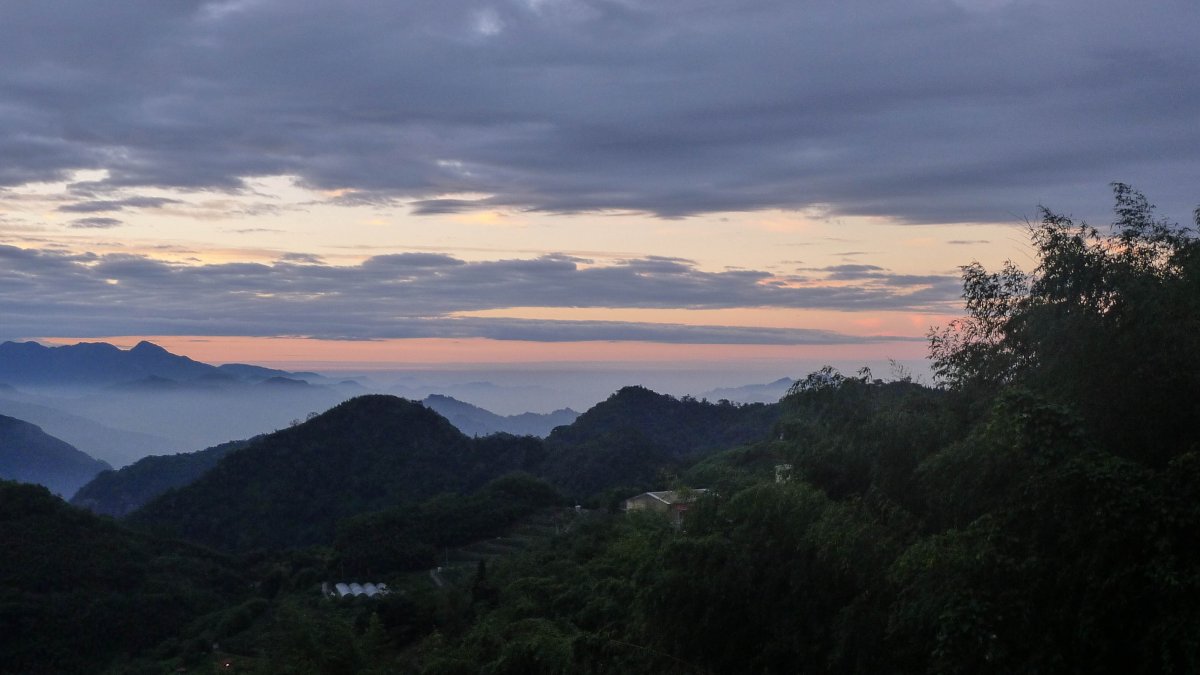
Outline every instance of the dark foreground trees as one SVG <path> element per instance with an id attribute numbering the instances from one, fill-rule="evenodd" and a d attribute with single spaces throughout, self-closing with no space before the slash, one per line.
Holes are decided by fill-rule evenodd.
<path id="1" fill-rule="evenodd" d="M 1040 265 L 1028 275 L 1011 264 L 992 274 L 976 263 L 963 268 L 967 317 L 931 334 L 931 355 L 935 372 L 951 388 L 987 401 L 1004 387 L 1026 387 L 1082 416 L 1095 441 L 1123 456 L 1158 466 L 1195 448 L 1195 422 L 1200 415 L 1200 249 L 1195 230 L 1158 218 L 1147 198 L 1127 185 L 1115 184 L 1115 220 L 1108 234 L 1043 208 L 1042 221 L 1030 229 Z"/>
<path id="2" fill-rule="evenodd" d="M 1156 218 L 1146 198 L 1125 185 L 1116 185 L 1116 222 L 1107 234 L 1048 211 L 1030 230 L 1040 263 L 1027 273 L 1010 264 L 995 274 L 976 264 L 963 268 L 968 317 L 931 336 L 934 368 L 944 386 L 939 392 L 913 384 L 825 374 L 810 378 L 787 397 L 776 440 L 722 456 L 730 490 L 692 512 L 683 532 L 632 519 L 575 534 L 568 544 L 495 569 L 500 601 L 456 641 L 442 643 L 427 663 L 435 673 L 444 666 L 504 673 L 517 643 L 528 672 L 872 672 L 950 673 L 973 672 L 1200 672 L 1200 349 L 1200 251 L 1193 231 Z M 793 482 L 776 484 L 760 458 L 794 464 Z M 536 639 L 525 640 L 505 627 L 536 620 Z M 707 483 L 718 479 L 719 459 L 696 467 Z"/>

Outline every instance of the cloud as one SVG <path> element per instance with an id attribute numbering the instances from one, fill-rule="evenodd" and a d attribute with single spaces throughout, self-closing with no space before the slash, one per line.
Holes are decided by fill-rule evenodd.
<path id="1" fill-rule="evenodd" d="M 413 213 L 417 215 L 436 215 L 464 213 L 479 209 L 482 202 L 478 200 L 444 199 L 415 200 L 409 204 Z"/>
<path id="2" fill-rule="evenodd" d="M 376 256 L 354 266 L 332 266 L 311 255 L 291 254 L 273 264 L 233 263 L 188 265 L 127 254 L 81 254 L 0 246 L 0 308 L 7 337 L 54 334 L 306 335 L 333 338 L 444 337 L 477 336 L 507 339 L 586 340 L 644 340 L 780 344 L 836 343 L 866 339 L 810 330 L 615 322 L 545 321 L 459 317 L 459 313 L 517 307 L 666 308 L 720 309 L 762 307 L 805 309 L 947 311 L 958 304 L 958 278 L 896 276 L 879 267 L 855 270 L 829 268 L 821 278 L 780 277 L 758 270 L 702 271 L 689 261 L 657 257 L 632 259 L 602 266 L 561 254 L 529 259 L 465 261 L 445 255 L 420 253 Z"/>
<path id="3" fill-rule="evenodd" d="M 280 260 L 284 262 L 310 264 L 323 264 L 324 260 L 321 256 L 305 253 L 296 253 L 286 253 L 280 256 Z"/>
<path id="4" fill-rule="evenodd" d="M 79 213 L 122 211 L 127 209 L 158 208 L 170 204 L 179 204 L 181 200 L 157 197 L 131 197 L 117 200 L 99 200 L 83 201 L 59 206 L 57 210 L 61 212 Z"/>
<path id="5" fill-rule="evenodd" d="M 468 208 L 512 208 L 556 212 L 633 209 L 671 217 L 704 212 L 819 206 L 825 213 L 883 215 L 918 222 L 1013 222 L 1038 203 L 1103 219 L 1107 182 L 1123 179 L 1149 192 L 1168 215 L 1188 214 L 1194 205 L 1200 131 L 1192 112 L 1200 105 L 1200 47 L 1191 28 L 1200 24 L 1200 4 L 1159 2 L 1132 13 L 1118 0 L 856 3 L 765 0 L 748 3 L 611 1 L 603 0 L 365 3 L 314 1 L 107 3 L 64 0 L 8 7 L 0 31 L 0 157 L 0 186 L 63 179 L 76 169 L 106 170 L 66 212 L 122 210 L 121 189 L 247 190 L 246 177 L 296 175 L 304 186 L 339 192 L 338 202 L 413 201 L 416 213 L 442 214 Z M 440 197 L 464 192 L 489 196 L 473 205 Z"/>
<path id="6" fill-rule="evenodd" d="M 71 228 L 84 229 L 104 229 L 116 227 L 122 225 L 123 221 L 114 218 L 104 217 L 91 217 L 72 220 L 67 226 Z"/>

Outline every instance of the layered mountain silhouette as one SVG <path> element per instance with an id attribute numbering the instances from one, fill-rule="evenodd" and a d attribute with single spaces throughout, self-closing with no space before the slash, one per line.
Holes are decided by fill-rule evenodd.
<path id="1" fill-rule="evenodd" d="M 153 376 L 173 380 L 188 380 L 219 372 L 214 366 L 198 362 L 186 357 L 173 354 L 158 346 L 145 341 L 126 351 L 108 343 L 81 343 L 67 346 L 49 347 L 33 342 L 7 342 L 0 344 L 0 380 L 16 385 L 29 384 L 39 385 L 114 384 L 139 380 Z"/>
<path id="2" fill-rule="evenodd" d="M 726 400 L 736 403 L 775 403 L 788 393 L 795 380 L 785 377 L 766 384 L 753 384 L 734 387 L 723 387 L 709 390 L 699 395 L 698 397 L 714 401 Z"/>
<path id="3" fill-rule="evenodd" d="M 0 381 L 10 385 L 65 386 L 89 385 L 96 386 L 129 386 L 145 389 L 179 388 L 183 386 L 214 386 L 242 382 L 257 382 L 278 377 L 301 379 L 321 377 L 314 373 L 296 373 L 244 364 L 229 364 L 214 366 L 172 353 L 148 341 L 143 341 L 126 351 L 111 344 L 100 342 L 48 347 L 35 342 L 0 342 Z"/>
<path id="4" fill-rule="evenodd" d="M 70 503 L 98 514 L 120 517 L 127 515 L 169 490 L 185 486 L 193 482 L 215 466 L 219 460 L 231 452 L 247 446 L 251 440 L 228 442 L 196 452 L 146 457 L 115 471 L 103 471 L 77 491 Z"/>
<path id="5" fill-rule="evenodd" d="M 0 396 L 0 414 L 18 418 L 40 426 L 45 432 L 67 442 L 89 455 L 115 466 L 123 466 L 145 455 L 163 453 L 173 448 L 176 444 L 161 436 L 118 428 L 48 405 L 48 401 L 36 402 L 22 398 L 7 398 L 14 392 L 2 392 Z"/>
<path id="6" fill-rule="evenodd" d="M 362 391 L 355 381 L 336 382 L 315 373 L 298 373 L 244 364 L 209 365 L 170 352 L 147 341 L 125 351 L 107 343 L 84 343 L 58 347 L 9 342 L 0 344 L 0 379 L 19 386 L 0 392 L 0 413 L 32 421 L 91 455 L 122 467 L 146 456 L 191 451 L 272 431 L 341 402 Z"/>
<path id="7" fill-rule="evenodd" d="M 63 497 L 69 497 L 99 473 L 111 468 L 107 463 L 94 459 L 65 442 L 47 434 L 38 426 L 15 418 L 0 415 L 0 478 L 42 485 Z"/>
<path id="8" fill-rule="evenodd" d="M 518 415 L 501 416 L 485 409 L 444 395 L 432 394 L 420 402 L 447 418 L 452 424 L 465 434 L 473 436 L 480 436 L 496 433 L 545 437 L 556 427 L 572 423 L 580 414 L 576 411 L 566 408 L 543 414 L 535 413 L 525 413 Z"/>

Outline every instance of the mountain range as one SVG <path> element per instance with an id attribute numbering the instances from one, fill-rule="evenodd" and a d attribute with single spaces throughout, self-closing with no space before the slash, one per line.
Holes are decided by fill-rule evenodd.
<path id="1" fill-rule="evenodd" d="M 119 385 L 142 381 L 149 383 L 167 381 L 217 384 L 242 381 L 255 382 L 274 377 L 297 377 L 294 373 L 244 364 L 230 364 L 215 366 L 174 354 L 146 340 L 127 350 L 102 342 L 49 347 L 35 342 L 8 342 L 0 343 L 0 381 L 9 385 L 60 386 L 101 385 Z"/>
<path id="2" fill-rule="evenodd" d="M 82 408 L 78 399 L 65 401 L 47 397 L 28 395 L 11 389 L 7 391 L 0 391 L 0 414 L 10 416 L 38 425 L 47 433 L 65 441 L 91 456 L 118 467 L 150 454 L 161 454 L 180 447 L 178 442 L 159 435 L 118 428 L 75 413 L 69 412 L 57 406 L 77 408 Z"/>

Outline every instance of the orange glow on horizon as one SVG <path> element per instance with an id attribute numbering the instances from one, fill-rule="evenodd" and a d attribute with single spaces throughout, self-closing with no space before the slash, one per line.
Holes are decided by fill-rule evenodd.
<path id="1" fill-rule="evenodd" d="M 630 363 L 716 366 L 751 361 L 924 359 L 927 350 L 924 341 L 829 345 L 770 345 L 682 344 L 604 341 L 558 342 L 505 341 L 480 338 L 453 339 L 433 338 L 345 341 L 285 337 L 192 336 L 114 336 L 89 339 L 128 348 L 145 339 L 175 353 L 212 364 L 240 362 L 296 369 L 360 369 L 364 370 L 421 369 L 459 365 L 578 364 Z M 79 343 L 79 338 L 45 337 L 38 341 L 55 345 Z"/>

